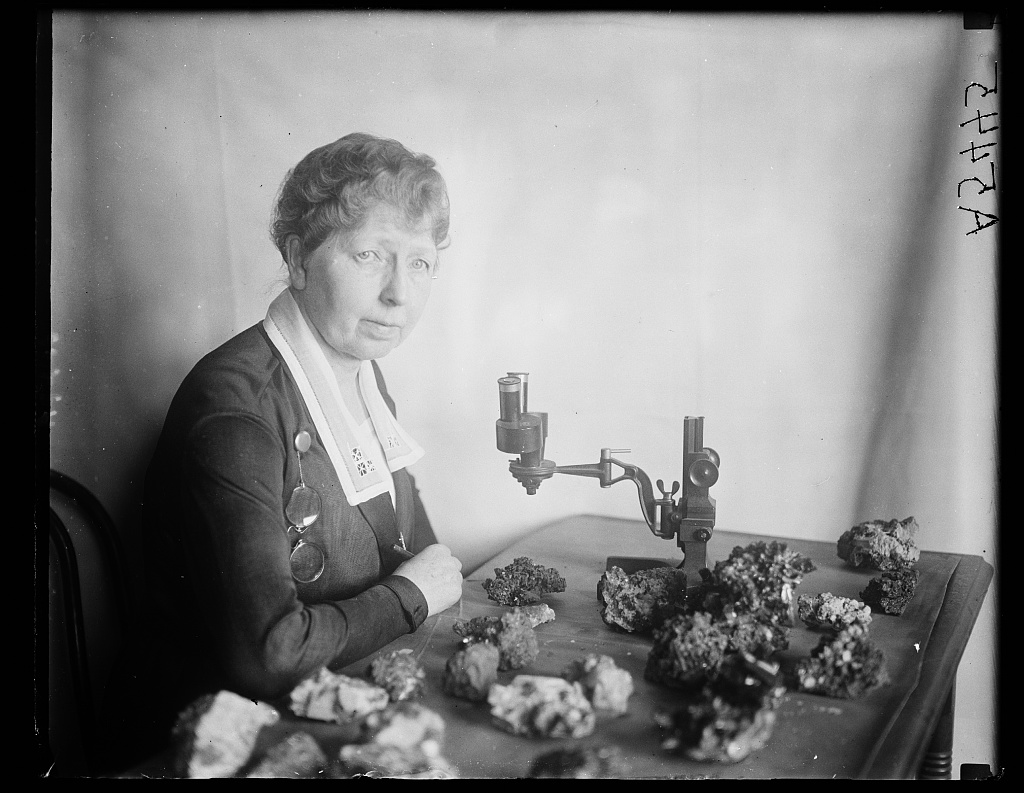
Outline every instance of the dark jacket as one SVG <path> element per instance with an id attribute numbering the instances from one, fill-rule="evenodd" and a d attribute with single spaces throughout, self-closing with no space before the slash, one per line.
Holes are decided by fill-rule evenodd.
<path id="1" fill-rule="evenodd" d="M 386 493 L 354 507 L 349 504 L 296 386 L 259 323 L 205 356 L 187 376 L 173 399 L 146 479 L 144 513 L 147 600 L 140 612 L 139 629 L 111 681 L 108 715 L 120 731 L 148 733 L 150 748 L 162 737 L 165 743 L 176 714 L 197 696 L 225 689 L 268 702 L 286 696 L 295 685 L 324 666 L 340 667 L 367 656 L 399 636 L 415 630 L 428 614 L 424 596 L 410 580 L 391 574 L 402 560 L 390 549 L 402 532 L 414 552 L 436 541 L 413 480 L 405 469 L 394 472 L 397 510 Z M 319 492 L 323 504 L 319 519 L 302 535 L 326 549 L 326 570 L 316 582 L 298 585 L 291 576 L 285 506 L 300 477 L 293 438 L 306 429 L 314 441 L 302 458 L 303 481 Z M 395 408 L 375 362 L 378 384 L 392 413 Z"/>

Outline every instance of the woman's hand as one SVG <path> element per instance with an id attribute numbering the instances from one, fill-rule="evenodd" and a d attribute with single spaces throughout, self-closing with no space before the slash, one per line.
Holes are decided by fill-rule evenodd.
<path id="1" fill-rule="evenodd" d="M 463 577 L 461 573 L 462 565 L 446 545 L 434 544 L 423 549 L 419 554 L 404 562 L 395 570 L 395 574 L 405 577 L 416 585 L 424 595 L 428 608 L 428 616 L 441 612 L 459 601 L 462 594 Z"/>

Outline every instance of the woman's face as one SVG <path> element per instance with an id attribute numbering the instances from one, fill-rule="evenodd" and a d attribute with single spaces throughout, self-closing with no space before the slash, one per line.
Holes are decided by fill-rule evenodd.
<path id="1" fill-rule="evenodd" d="M 386 204 L 378 204 L 368 214 L 362 226 L 350 234 L 336 234 L 304 258 L 298 254 L 298 240 L 293 238 L 288 249 L 288 267 L 293 295 L 331 362 L 354 370 L 361 361 L 381 358 L 401 343 L 414 328 L 422 313 L 430 293 L 431 277 L 437 266 L 437 249 L 428 226 L 410 227 L 401 212 Z"/>

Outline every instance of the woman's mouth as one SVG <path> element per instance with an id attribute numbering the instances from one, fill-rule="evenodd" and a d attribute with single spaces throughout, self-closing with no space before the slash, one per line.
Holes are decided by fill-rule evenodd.
<path id="1" fill-rule="evenodd" d="M 388 339 L 393 337 L 399 333 L 400 327 L 397 325 L 369 320 L 364 320 L 365 325 L 369 334 L 374 337 L 380 339 Z"/>

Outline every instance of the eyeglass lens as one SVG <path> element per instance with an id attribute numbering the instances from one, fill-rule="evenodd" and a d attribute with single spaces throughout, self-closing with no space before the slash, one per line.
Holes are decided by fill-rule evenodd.
<path id="1" fill-rule="evenodd" d="M 290 565 L 293 578 L 300 583 L 311 583 L 317 580 L 325 570 L 325 556 L 323 550 L 317 545 L 301 539 L 290 553 Z"/>
<path id="2" fill-rule="evenodd" d="M 318 519 L 321 508 L 321 500 L 319 494 L 313 489 L 301 483 L 293 491 L 285 510 L 285 514 L 291 526 L 301 532 L 310 526 Z"/>
<path id="3" fill-rule="evenodd" d="M 310 434 L 304 430 L 295 435 L 294 443 L 298 458 L 300 484 L 293 490 L 285 509 L 285 514 L 289 524 L 289 531 L 293 529 L 300 535 L 318 519 L 322 506 L 319 493 L 305 484 L 302 473 L 301 461 L 302 453 L 309 449 L 311 442 Z M 301 538 L 293 548 L 289 558 L 293 578 L 302 583 L 310 583 L 317 580 L 324 572 L 326 556 L 320 546 Z"/>

